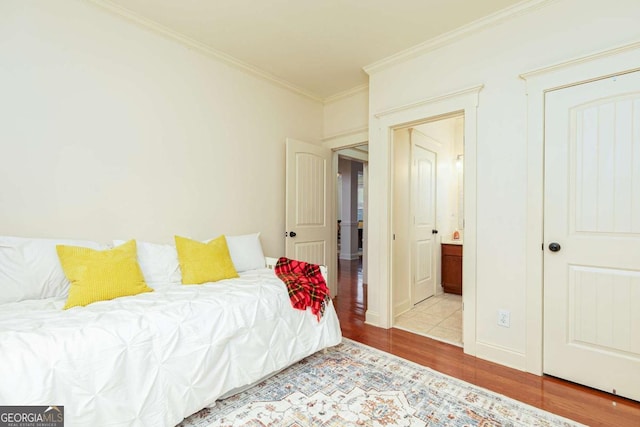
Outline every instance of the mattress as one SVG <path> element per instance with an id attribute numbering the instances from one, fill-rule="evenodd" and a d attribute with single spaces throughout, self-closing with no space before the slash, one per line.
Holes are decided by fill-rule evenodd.
<path id="1" fill-rule="evenodd" d="M 293 309 L 288 298 L 287 289 L 271 270 L 264 269 L 241 273 L 240 278 L 197 286 L 168 286 L 154 292 L 102 302 L 63 311 L 64 297 L 0 304 L 0 405 L 64 405 L 66 426 L 85 425 L 174 425 L 231 390 L 248 385 L 321 349 L 338 344 L 342 338 L 334 307 L 330 302 L 320 322 L 310 312 Z"/>

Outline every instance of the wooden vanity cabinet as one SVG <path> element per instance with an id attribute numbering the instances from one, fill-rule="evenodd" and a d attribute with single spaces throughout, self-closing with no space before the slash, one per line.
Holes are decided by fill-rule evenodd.
<path id="1" fill-rule="evenodd" d="M 442 285 L 445 293 L 452 293 L 462 295 L 462 245 L 448 244 L 441 244 L 441 265 Z"/>

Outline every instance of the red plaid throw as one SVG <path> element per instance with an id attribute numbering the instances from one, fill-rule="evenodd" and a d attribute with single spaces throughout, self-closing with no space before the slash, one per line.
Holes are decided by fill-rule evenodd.
<path id="1" fill-rule="evenodd" d="M 274 269 L 275 273 L 286 285 L 292 306 L 297 309 L 304 310 L 310 306 L 313 314 L 320 320 L 324 312 L 326 304 L 330 297 L 328 288 L 318 265 L 308 263 L 281 257 L 278 260 Z"/>

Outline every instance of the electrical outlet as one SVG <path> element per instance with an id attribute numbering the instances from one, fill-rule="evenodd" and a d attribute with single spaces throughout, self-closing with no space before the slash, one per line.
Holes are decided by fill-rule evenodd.
<path id="1" fill-rule="evenodd" d="M 498 315 L 497 324 L 500 326 L 509 328 L 510 326 L 510 311 L 508 310 L 501 309 L 499 310 L 498 311 Z"/>

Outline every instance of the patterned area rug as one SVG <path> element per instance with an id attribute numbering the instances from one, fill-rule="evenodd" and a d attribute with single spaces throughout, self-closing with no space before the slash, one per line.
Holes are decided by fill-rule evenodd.
<path id="1" fill-rule="evenodd" d="M 179 425 L 185 427 L 242 426 L 324 426 L 330 427 L 357 426 L 530 426 L 581 426 L 574 422 L 437 372 L 414 363 L 349 340 L 344 339 L 342 344 L 311 356 L 244 392 L 217 402 L 215 407 L 205 409 L 187 418 Z"/>

